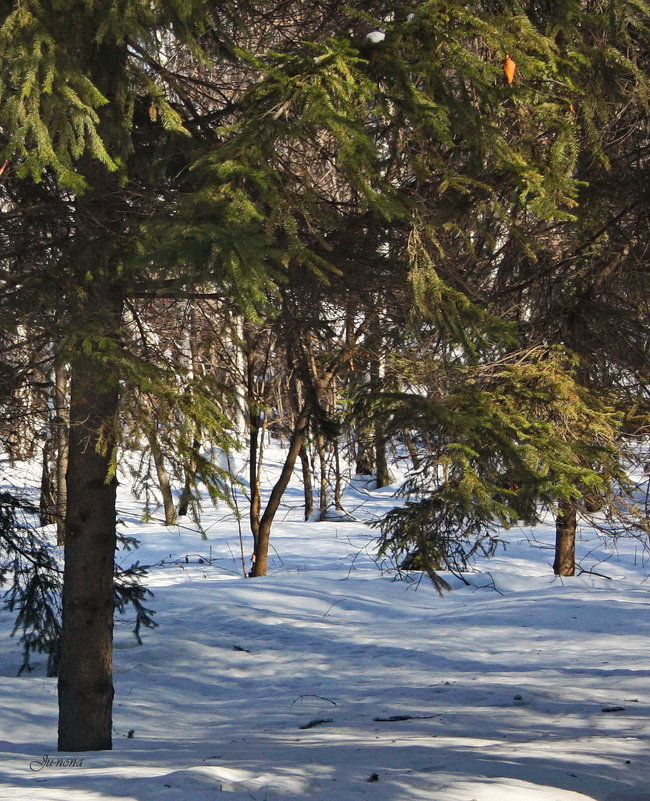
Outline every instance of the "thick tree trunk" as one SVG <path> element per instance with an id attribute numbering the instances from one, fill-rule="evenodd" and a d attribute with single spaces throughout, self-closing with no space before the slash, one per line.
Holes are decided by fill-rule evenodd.
<path id="1" fill-rule="evenodd" d="M 577 508 L 575 503 L 564 502 L 559 504 L 560 512 L 556 519 L 556 533 L 555 558 L 553 567 L 555 575 L 562 576 L 575 576 L 575 553 L 577 522 Z"/>
<path id="2" fill-rule="evenodd" d="M 114 597 L 113 586 L 116 539 L 116 481 L 112 469 L 118 406 L 118 383 L 107 378 L 101 367 L 90 362 L 73 367 L 70 408 L 69 458 L 67 477 L 67 501 L 61 659 L 58 684 L 59 700 L 59 751 L 105 750 L 112 748 L 112 703 L 113 699 L 112 652 Z"/>
<path id="3" fill-rule="evenodd" d="M 132 248 L 131 232 L 139 219 L 124 191 L 125 168 L 131 152 L 130 126 L 124 124 L 129 110 L 128 44 L 109 33 L 97 36 L 106 12 L 97 4 L 86 4 L 74 15 L 75 41 L 79 42 L 81 63 L 88 78 L 107 101 L 99 111 L 98 135 L 120 169 L 112 172 L 88 150 L 74 164 L 90 187 L 75 197 L 75 242 L 69 253 L 80 291 L 69 296 L 73 317 L 68 344 L 70 356 L 70 386 L 69 433 L 61 653 L 58 684 L 59 714 L 58 748 L 62 751 L 106 750 L 112 748 L 112 656 L 116 530 L 116 482 L 114 467 L 119 401 L 119 342 L 127 271 L 122 271 Z"/>

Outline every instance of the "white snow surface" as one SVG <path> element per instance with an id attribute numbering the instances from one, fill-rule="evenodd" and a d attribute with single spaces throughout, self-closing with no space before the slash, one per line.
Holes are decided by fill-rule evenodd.
<path id="1" fill-rule="evenodd" d="M 358 481 L 349 486 L 344 500 L 355 521 L 302 522 L 299 487 L 290 488 L 273 530 L 269 577 L 252 579 L 243 577 L 238 524 L 226 507 L 204 510 L 204 539 L 190 522 L 171 528 L 141 520 L 141 505 L 121 485 L 119 502 L 121 531 L 140 540 L 138 552 L 120 553 L 120 562 L 152 564 L 147 578 L 159 627 L 143 633 L 144 645 L 136 645 L 128 618 L 115 624 L 114 750 L 60 755 L 56 750 L 57 709 L 56 680 L 45 677 L 44 658 L 36 656 L 34 672 L 16 677 L 22 654 L 11 634 L 13 614 L 0 612 L 0 799 L 15 801 L 394 801 L 650 801 L 649 735 L 650 667 L 648 566 L 642 545 L 634 539 L 608 545 L 583 529 L 578 553 L 583 574 L 562 580 L 551 575 L 553 525 L 507 532 L 508 548 L 478 562 L 463 582 L 448 575 L 454 590 L 440 598 L 427 579 L 398 580 L 388 561 L 376 558 L 376 531 L 364 524 L 394 505 L 394 487 L 375 491 Z M 246 553 L 252 548 L 245 516 L 242 524 Z"/>

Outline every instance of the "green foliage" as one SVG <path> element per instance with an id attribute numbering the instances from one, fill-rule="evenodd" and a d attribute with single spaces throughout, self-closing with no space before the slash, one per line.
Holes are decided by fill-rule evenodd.
<path id="1" fill-rule="evenodd" d="M 579 502 L 586 494 L 612 506 L 627 482 L 623 468 L 623 454 L 618 442 L 621 419 L 616 411 L 576 382 L 573 361 L 560 349 L 539 349 L 513 353 L 496 361 L 450 369 L 449 365 L 410 363 L 409 381 L 419 384 L 418 392 L 386 393 L 377 402 L 377 413 L 391 430 L 414 430 L 425 447 L 420 466 L 400 490 L 407 499 L 406 506 L 392 510 L 381 523 L 381 552 L 391 552 L 396 558 L 417 551 L 422 564 L 440 588 L 435 566 L 461 571 L 478 549 L 491 554 L 498 540 L 498 531 L 520 521 L 527 526 L 539 522 L 542 508 L 554 508 L 561 501 Z"/>
<path id="2" fill-rule="evenodd" d="M 79 167 L 81 158 L 89 155 L 110 171 L 123 169 L 132 125 L 133 89 L 125 86 L 117 61 L 126 59 L 128 41 L 139 42 L 139 47 L 157 50 L 166 31 L 172 31 L 177 38 L 191 47 L 203 30 L 208 7 L 202 0 L 169 0 L 153 3 L 131 0 L 127 2 L 81 2 L 63 3 L 56 0 L 27 0 L 19 3 L 4 4 L 0 22 L 0 121 L 4 134 L 0 157 L 10 159 L 18 177 L 40 181 L 45 171 L 52 170 L 62 185 L 77 192 L 87 189 L 88 183 Z M 163 127 L 172 130 L 183 130 L 180 117 L 152 80 L 148 68 L 132 59 L 132 79 L 135 86 L 148 85 L 152 105 Z"/>
<path id="3" fill-rule="evenodd" d="M 84 188 L 84 180 L 76 174 L 74 164 L 86 150 L 110 169 L 116 168 L 97 132 L 99 118 L 97 109 L 108 101 L 84 73 L 74 68 L 70 53 L 60 45 L 55 34 L 42 19 L 37 3 L 19 3 L 4 18 L 0 31 L 0 48 L 3 77 L 0 81 L 0 121 L 8 137 L 1 156 L 16 161 L 18 176 L 40 180 L 44 169 L 52 168 L 64 184 L 76 189 Z"/>
<path id="4" fill-rule="evenodd" d="M 16 615 L 12 636 L 18 634 L 22 649 L 22 662 L 17 675 L 33 670 L 32 659 L 34 654 L 46 654 L 46 672 L 48 676 L 57 676 L 60 655 L 62 571 L 59 565 L 58 549 L 50 545 L 36 528 L 38 509 L 27 500 L 8 493 L 0 493 L 0 586 L 10 582 L 2 597 L 3 607 Z M 141 627 L 153 628 L 157 625 L 153 619 L 153 611 L 142 603 L 153 594 L 139 583 L 145 575 L 145 569 L 136 562 L 127 568 L 116 566 L 114 587 L 115 607 L 122 614 L 131 606 L 135 612 L 133 631 L 136 641 L 141 644 Z M 135 541 L 120 537 L 120 543 L 127 551 L 136 545 Z"/>
<path id="5" fill-rule="evenodd" d="M 29 285 L 38 308 L 65 320 L 64 351 L 74 365 L 92 364 L 99 384 L 121 385 L 135 436 L 159 419 L 163 449 L 183 460 L 219 495 L 225 478 L 203 458 L 195 440 L 232 445 L 218 397 L 223 390 L 134 345 L 132 333 L 115 323 L 115 306 L 129 296 L 185 298 L 213 292 L 250 317 L 266 315 L 287 275 L 309 271 L 326 283 L 341 271 L 331 242 L 354 221 L 358 252 L 391 243 L 386 260 L 396 277 L 409 273 L 413 310 L 410 321 L 428 335 L 429 374 L 407 356 L 394 363 L 394 380 L 412 383 L 411 396 L 385 396 L 378 412 L 392 425 L 418 429 L 433 446 L 421 474 L 405 490 L 431 505 L 426 543 L 445 535 L 444 557 L 461 538 L 475 543 L 480 531 L 536 518 L 538 504 L 577 499 L 586 491 L 606 494 L 617 469 L 616 416 L 577 384 L 574 367 L 560 351 L 530 351 L 534 358 L 505 355 L 515 347 L 513 329 L 488 300 L 501 273 L 507 273 L 514 252 L 532 264 L 556 245 L 564 225 L 579 224 L 590 164 L 609 165 L 616 121 L 625 108 L 647 112 L 648 5 L 640 0 L 554 3 L 428 0 L 386 22 L 382 3 L 357 13 L 349 10 L 325 41 L 293 41 L 264 53 L 244 48 L 245 32 L 237 31 L 238 7 L 192 0 L 101 2 L 97 0 L 29 0 L 3 5 L 0 23 L 0 158 L 10 160 L 12 180 L 27 183 L 44 179 L 67 207 L 65 243 L 44 257 L 48 269 Z M 349 19 L 386 28 L 385 40 L 376 44 L 348 35 Z M 193 59 L 166 67 L 162 55 L 171 43 Z M 506 53 L 518 64 L 515 82 L 508 86 L 501 70 Z M 196 64 L 207 65 L 211 50 L 218 64 L 198 81 Z M 595 231 L 592 249 L 580 246 L 579 255 L 588 262 L 602 241 Z M 388 521 L 391 541 L 399 544 L 398 512 Z M 580 281 L 580 261 L 568 256 Z M 53 241 L 50 230 L 38 230 L 44 241 Z"/>
<path id="6" fill-rule="evenodd" d="M 33 522 L 39 511 L 29 502 L 7 493 L 1 493 L 0 498 L 0 584 L 5 584 L 10 574 L 11 584 L 3 596 L 4 608 L 17 614 L 12 635 L 20 631 L 19 640 L 22 646 L 23 654 L 19 675 L 32 669 L 31 658 L 34 653 L 45 653 L 47 657 L 47 676 L 56 675 L 59 651 L 62 577 L 54 551 L 36 533 Z"/>
<path id="7" fill-rule="evenodd" d="M 453 288 L 441 278 L 435 267 L 435 260 L 432 254 L 436 250 L 435 243 L 430 243 L 431 232 L 414 229 L 410 233 L 408 245 L 409 271 L 408 275 L 413 298 L 411 321 L 414 326 L 424 323 L 430 325 L 448 350 L 461 349 L 465 359 L 476 360 L 481 352 L 493 348 L 495 344 L 504 347 L 515 343 L 513 327 L 489 310 L 472 301 L 466 294 Z"/>

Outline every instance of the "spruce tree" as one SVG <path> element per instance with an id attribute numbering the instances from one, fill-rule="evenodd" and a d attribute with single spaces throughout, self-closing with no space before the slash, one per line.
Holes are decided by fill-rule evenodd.
<path id="1" fill-rule="evenodd" d="M 175 34 L 185 41 L 203 10 L 201 3 L 65 3 L 45 2 L 6 4 L 0 31 L 3 70 L 2 97 L 3 157 L 7 158 L 10 185 L 23 187 L 29 181 L 48 187 L 48 200 L 65 208 L 70 232 L 60 247 L 46 251 L 42 266 L 29 264 L 19 300 L 26 306 L 30 301 L 60 319 L 63 357 L 71 364 L 70 428 L 61 655 L 59 674 L 59 750 L 90 750 L 111 748 L 112 672 L 113 582 L 116 539 L 115 492 L 120 387 L 135 367 L 124 354 L 122 311 L 127 292 L 145 276 L 133 268 L 134 233 L 143 208 L 143 181 L 151 177 L 137 160 L 143 141 L 143 103 L 149 101 L 148 131 L 155 113 L 160 120 L 158 141 L 169 140 L 180 126 L 177 116 L 145 67 L 135 70 L 132 41 L 141 46 L 159 48 L 163 37 Z"/>
<path id="2" fill-rule="evenodd" d="M 327 282 L 337 269 L 336 243 L 346 226 L 358 225 L 359 239 L 377 251 L 390 238 L 399 276 L 409 271 L 415 299 L 429 312 L 447 359 L 458 346 L 467 356 L 463 384 L 451 397 L 461 411 L 475 390 L 480 353 L 509 342 L 499 322 L 488 325 L 472 300 L 480 281 L 466 281 L 468 270 L 494 283 L 499 247 L 514 242 L 533 258 L 538 228 L 571 218 L 581 186 L 575 168 L 584 149 L 573 107 L 577 96 L 586 132 L 600 121 L 601 108 L 589 103 L 584 55 L 595 13 L 578 2 L 540 3 L 428 1 L 408 12 L 389 3 L 261 3 L 123 0 L 119 2 L 32 0 L 3 4 L 0 31 L 0 113 L 3 192 L 13 204 L 37 193 L 48 211 L 46 216 L 24 214 L 22 227 L 42 243 L 37 259 L 13 261 L 11 303 L 24 310 L 31 305 L 55 324 L 58 350 L 71 368 L 70 439 L 60 692 L 59 746 L 63 751 L 111 748 L 113 573 L 115 538 L 116 453 L 120 435 L 120 393 L 139 387 L 218 435 L 224 421 L 195 381 L 188 392 L 163 363 L 148 360 L 123 323 L 125 302 L 146 297 L 185 299 L 204 293 L 226 299 L 238 314 L 259 315 L 289 273 L 309 272 Z M 501 487 L 493 474 L 507 455 L 536 486 L 547 487 L 520 450 L 500 444 L 487 477 L 476 471 L 471 454 L 476 427 L 468 415 L 468 432 L 449 439 L 465 477 L 448 486 L 447 508 L 463 510 L 475 491 Z M 500 390 L 476 395 L 494 440 L 539 436 L 547 422 L 522 415 L 536 379 L 531 367 L 523 376 L 505 371 L 496 386 L 514 386 L 522 399 L 516 428 L 508 427 L 500 415 Z M 562 497 L 573 497 L 577 484 L 595 482 L 589 462 L 570 468 L 568 456 L 550 483 Z M 500 518 L 530 511 L 533 494 L 491 498 Z M 638 77 L 615 41 L 599 52 L 604 62 Z M 577 412 L 589 420 L 591 406 L 569 382 Z M 637 0 L 615 4 L 635 21 L 645 13 Z M 506 53 L 517 65 L 514 82 L 502 72 Z M 184 446 L 196 466 L 199 448 L 185 438 Z M 546 440 L 566 448 L 551 425 Z M 547 381 L 545 403 L 552 409 L 553 381 Z"/>

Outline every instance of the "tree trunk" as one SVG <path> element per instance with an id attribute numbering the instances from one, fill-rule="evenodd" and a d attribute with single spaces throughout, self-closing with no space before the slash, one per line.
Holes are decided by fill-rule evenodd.
<path id="1" fill-rule="evenodd" d="M 118 385 L 103 373 L 101 363 L 85 362 L 73 367 L 70 407 L 69 460 L 67 476 L 67 501 L 61 659 L 58 684 L 59 700 L 59 751 L 107 750 L 112 748 L 112 703 L 113 699 L 112 654 L 114 595 L 113 587 L 116 538 L 116 482 L 113 466 L 118 406 Z"/>
<path id="2" fill-rule="evenodd" d="M 315 444 L 319 465 L 319 520 L 324 520 L 326 516 L 329 505 L 329 499 L 330 489 L 328 473 L 327 452 L 327 445 L 326 440 L 323 434 L 317 433 L 315 439 Z"/>
<path id="3" fill-rule="evenodd" d="M 187 307 L 188 315 L 188 323 L 183 330 L 183 336 L 180 348 L 180 362 L 187 371 L 187 385 L 185 391 L 190 396 L 192 392 L 192 381 L 199 371 L 196 342 L 196 310 L 194 301 L 190 300 Z M 191 453 L 184 468 L 185 479 L 183 488 L 174 517 L 182 517 L 188 514 L 189 508 L 194 498 L 193 483 L 195 472 L 195 461 L 194 454 L 198 453 L 201 445 L 197 437 L 193 435 Z M 196 434 L 196 424 L 191 422 L 189 424 Z"/>
<path id="4" fill-rule="evenodd" d="M 55 522 L 56 488 L 53 478 L 51 466 L 52 456 L 52 443 L 51 432 L 48 432 L 46 440 L 42 450 L 42 463 L 40 493 L 39 516 L 41 526 L 49 525 Z"/>
<path id="5" fill-rule="evenodd" d="M 340 452 L 338 440 L 333 443 L 334 455 L 335 481 L 334 486 L 334 506 L 337 511 L 344 511 L 342 500 L 343 487 L 340 457 Z"/>
<path id="6" fill-rule="evenodd" d="M 575 576 L 575 552 L 577 521 L 577 507 L 575 503 L 562 501 L 559 505 L 560 512 L 556 519 L 556 533 L 555 558 L 553 567 L 555 575 L 562 576 Z"/>
<path id="7" fill-rule="evenodd" d="M 307 405 L 301 410 L 296 422 L 287 454 L 280 476 L 273 488 L 264 512 L 259 522 L 258 532 L 255 545 L 254 561 L 250 576 L 255 577 L 266 576 L 268 568 L 268 555 L 271 527 L 283 495 L 288 485 L 297 459 L 306 437 L 310 415 L 310 411 Z"/>
<path id="8" fill-rule="evenodd" d="M 305 521 L 310 520 L 314 509 L 314 499 L 312 473 L 309 456 L 306 444 L 304 442 L 299 451 L 299 456 L 301 464 L 304 498 L 304 517 Z"/>
<path id="9" fill-rule="evenodd" d="M 188 514 L 189 508 L 194 496 L 192 489 L 192 477 L 194 469 L 194 458 L 190 456 L 189 464 L 184 466 L 185 479 L 184 486 L 179 499 L 176 512 L 176 517 L 182 517 Z M 200 447 L 199 441 L 194 439 L 192 445 L 192 452 L 197 453 Z"/>
<path id="10" fill-rule="evenodd" d="M 413 470 L 418 470 L 421 463 L 416 444 L 414 438 L 410 432 L 405 430 L 403 433 L 403 437 L 406 448 L 410 458 Z"/>
<path id="11" fill-rule="evenodd" d="M 357 436 L 355 458 L 355 475 L 371 475 L 375 472 L 375 467 L 371 444 L 368 438 L 367 433 L 360 424 Z"/>
<path id="12" fill-rule="evenodd" d="M 177 521 L 177 517 L 169 474 L 166 468 L 162 451 L 159 444 L 155 430 L 148 429 L 146 434 L 149 444 L 158 479 L 158 483 L 163 503 L 165 526 L 173 526 Z"/>
<path id="13" fill-rule="evenodd" d="M 384 434 L 383 427 L 377 422 L 374 426 L 374 440 L 377 488 L 388 486 L 391 482 L 391 478 L 388 466 L 386 451 L 386 438 Z"/>
<path id="14" fill-rule="evenodd" d="M 259 524 L 261 512 L 261 492 L 259 448 L 260 427 L 259 423 L 259 419 L 257 415 L 251 413 L 251 420 L 249 436 L 249 489 L 250 493 L 249 514 L 249 521 L 251 533 L 253 537 L 253 548 L 255 552 L 259 528 Z"/>
<path id="15" fill-rule="evenodd" d="M 255 559 L 259 531 L 261 511 L 261 484 L 260 475 L 261 463 L 260 446 L 263 435 L 263 417 L 261 411 L 261 403 L 255 384 L 255 354 L 249 335 L 246 339 L 246 387 L 248 414 L 249 455 L 249 484 L 250 494 L 249 517 L 250 527 L 253 538 L 253 559 Z"/>
<path id="16" fill-rule="evenodd" d="M 67 407 L 68 379 L 67 369 L 62 363 L 58 356 L 55 365 L 55 383 L 54 406 L 55 413 L 54 428 L 54 434 L 56 453 L 56 510 L 57 544 L 63 546 L 65 539 L 65 524 L 67 496 L 66 477 L 68 462 L 68 411 Z"/>

